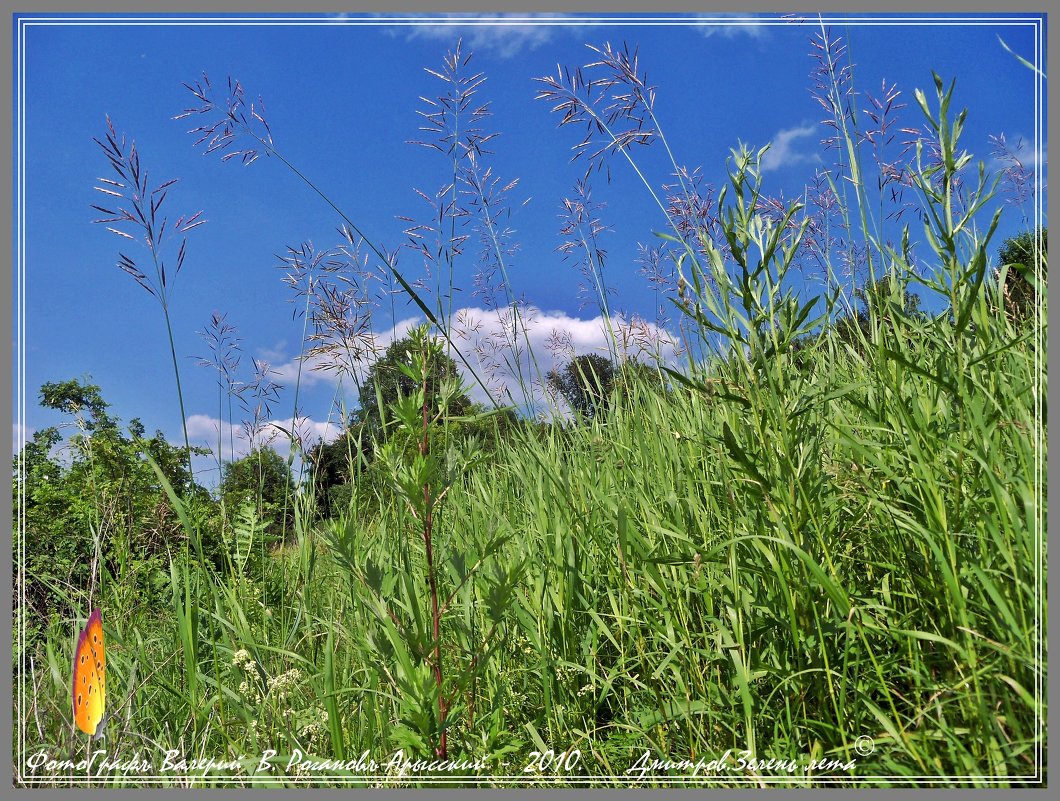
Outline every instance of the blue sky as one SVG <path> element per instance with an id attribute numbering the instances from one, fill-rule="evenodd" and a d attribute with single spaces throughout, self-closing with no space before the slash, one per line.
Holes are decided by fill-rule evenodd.
<path id="1" fill-rule="evenodd" d="M 362 231 L 387 250 L 399 249 L 411 224 L 430 222 L 431 210 L 415 190 L 431 195 L 450 181 L 446 156 L 406 141 L 421 138 L 421 112 L 446 86 L 424 68 L 439 70 L 460 36 L 470 71 L 485 74 L 474 100 L 493 111 L 482 127 L 499 133 L 484 164 L 503 185 L 519 180 L 507 194 L 516 251 L 506 261 L 512 286 L 537 311 L 536 343 L 558 328 L 571 332 L 578 353 L 603 345 L 598 306 L 579 301 L 581 274 L 560 252 L 560 213 L 584 167 L 569 160 L 582 130 L 558 126 L 534 79 L 596 60 L 586 44 L 638 47 L 640 69 L 657 89 L 655 113 L 679 164 L 701 169 L 704 183 L 721 186 L 729 150 L 742 141 L 756 147 L 774 143 L 764 176 L 766 193 L 795 199 L 818 171 L 833 168 L 835 153 L 822 148 L 824 111 L 813 97 L 811 37 L 821 31 L 817 20 L 777 24 L 769 17 L 688 19 L 679 24 L 618 24 L 571 17 L 563 24 L 457 25 L 443 18 L 403 27 L 353 16 L 325 18 L 327 25 L 82 24 L 30 26 L 25 35 L 25 428 L 15 425 L 15 442 L 63 418 L 35 404 L 41 383 L 89 376 L 124 423 L 135 417 L 177 442 L 182 438 L 166 335 L 159 304 L 115 266 L 119 252 L 147 253 L 94 224 L 97 178 L 116 178 L 93 137 L 103 138 L 106 114 L 139 149 L 153 185 L 178 177 L 164 204 L 171 219 L 202 210 L 207 223 L 189 232 L 185 265 L 172 284 L 171 312 L 193 444 L 216 443 L 217 377 L 191 358 L 209 353 L 199 335 L 217 311 L 238 329 L 243 353 L 239 379 L 251 380 L 251 357 L 269 361 L 285 388 L 272 414 L 281 421 L 292 417 L 294 379 L 302 332 L 276 255 L 310 240 L 319 251 L 339 245 L 339 216 L 275 159 L 263 158 L 248 167 L 203 155 L 187 132 L 196 122 L 171 118 L 195 100 L 183 86 L 207 72 L 218 89 L 229 75 L 243 83 L 249 100 L 262 97 L 277 150 L 322 188 Z M 829 26 L 848 46 L 856 90 L 881 96 L 881 81 L 900 90 L 900 125 L 922 128 L 923 118 L 912 97 L 916 87 L 932 95 L 931 70 L 957 82 L 953 105 L 970 109 L 962 146 L 996 168 L 990 137 L 1000 135 L 1034 168 L 1034 74 L 1000 46 L 999 33 L 1016 53 L 1033 60 L 1034 34 L 1030 25 L 972 24 L 953 19 L 943 26 L 911 21 L 883 26 L 858 19 Z M 655 321 L 658 297 L 637 266 L 638 246 L 657 244 L 667 221 L 627 163 L 612 159 L 610 184 L 598 173 L 591 184 L 601 220 L 612 309 Z M 322 434 L 337 395 L 335 381 L 320 373 L 304 371 L 299 406 L 314 435 Z M 456 308 L 468 308 L 487 329 L 495 319 L 471 285 L 479 245 L 472 238 L 458 267 Z M 633 150 L 638 164 L 653 186 L 671 181 L 665 150 L 657 143 Z M 397 265 L 410 279 L 424 276 L 423 259 L 403 248 Z M 1019 209 L 1007 210 L 995 243 L 1023 228 Z M 375 328 L 384 344 L 393 322 L 388 304 L 378 309 Z M 406 327 L 417 315 L 416 308 L 399 298 L 396 321 Z"/>

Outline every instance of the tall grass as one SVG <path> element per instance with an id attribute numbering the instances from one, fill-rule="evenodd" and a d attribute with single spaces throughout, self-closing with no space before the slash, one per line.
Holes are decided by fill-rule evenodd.
<path id="1" fill-rule="evenodd" d="M 677 204 L 663 204 L 680 281 L 672 302 L 690 344 L 686 368 L 628 374 L 605 413 L 567 425 L 516 427 L 488 456 L 428 403 L 423 363 L 442 348 L 424 332 L 408 375 L 422 385 L 394 407 L 399 431 L 378 456 L 389 487 L 329 519 L 318 519 L 310 492 L 296 496 L 296 537 L 253 561 L 258 520 L 237 520 L 224 570 L 186 554 L 172 559 L 169 608 L 144 608 L 116 595 L 103 598 L 113 710 L 105 742 L 110 753 L 177 749 L 183 757 L 239 762 L 239 768 L 153 776 L 149 784 L 226 785 L 592 784 L 602 786 L 735 785 L 1016 784 L 1042 778 L 1046 609 L 1039 593 L 1043 551 L 1039 350 L 1044 347 L 1046 299 L 1034 327 L 1017 327 L 987 259 L 997 216 L 980 233 L 974 222 L 994 190 L 986 175 L 960 200 L 955 179 L 970 159 L 957 148 L 963 116 L 950 113 L 951 92 L 936 77 L 933 99 L 916 94 L 937 148 L 918 147 L 905 172 L 926 224 L 918 259 L 906 235 L 896 246 L 883 239 L 861 182 L 844 218 L 861 221 L 865 270 L 881 283 L 864 327 L 831 327 L 844 295 L 825 220 L 802 204 L 772 206 L 763 190 L 760 150 L 734 149 L 726 189 L 708 204 L 684 170 Z M 39 749 L 61 756 L 82 747 L 68 721 L 70 620 L 48 630 L 22 724 Z M 655 95 L 639 76 L 635 53 L 597 50 L 614 86 L 627 91 L 626 121 Z M 400 748 L 408 758 L 486 760 L 481 771 L 404 771 L 389 759 Z M 842 118 L 842 82 L 830 71 L 847 174 L 864 176 L 855 133 Z M 821 298 L 795 292 L 793 274 L 809 256 L 825 263 L 829 280 Z M 681 767 L 642 770 L 644 752 L 659 760 L 709 761 L 730 753 L 725 768 L 692 774 Z M 594 154 L 628 153 L 638 137 L 600 124 Z M 548 84 L 595 122 L 594 104 L 575 100 L 586 82 Z M 902 301 L 911 288 L 932 299 L 933 313 L 908 314 Z M 193 543 L 205 533 L 174 491 L 171 498 Z M 710 225 L 688 227 L 676 212 L 711 207 Z M 419 302 L 440 336 L 452 310 Z M 109 786 L 134 785 L 146 779 L 109 772 L 93 779 Z M 587 268 L 605 316 L 607 289 L 597 264 Z M 306 756 L 350 763 L 320 772 L 306 766 Z M 70 770 L 42 776 L 46 785 L 80 781 Z M 365 751 L 382 765 L 374 771 L 353 765 Z M 266 750 L 274 752 L 271 771 L 254 771 Z"/>
<path id="2" fill-rule="evenodd" d="M 174 375 L 188 462 L 189 475 L 193 475 L 191 446 L 187 431 L 187 419 L 170 314 L 174 279 L 182 268 L 186 253 L 187 238 L 183 235 L 175 260 L 168 274 L 163 249 L 170 236 L 185 234 L 207 222 L 202 217 L 203 212 L 180 216 L 166 237 L 167 219 L 160 212 L 170 189 L 177 179 L 168 180 L 151 189 L 148 180 L 149 174 L 142 162 L 135 142 L 127 142 L 125 136 L 117 133 L 108 116 L 103 140 L 95 139 L 120 181 L 103 178 L 97 180 L 104 185 L 96 187 L 115 208 L 93 205 L 93 209 L 105 216 L 93 222 L 106 225 L 108 231 L 121 238 L 144 246 L 148 253 L 151 273 L 145 273 L 138 265 L 139 259 L 120 253 L 117 267 L 130 276 L 158 302 L 163 313 Z M 142 243 L 127 228 L 142 234 Z"/>

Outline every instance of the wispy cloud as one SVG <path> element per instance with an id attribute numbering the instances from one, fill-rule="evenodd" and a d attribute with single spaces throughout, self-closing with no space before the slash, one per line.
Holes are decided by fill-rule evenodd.
<path id="1" fill-rule="evenodd" d="M 817 126 L 813 124 L 806 124 L 801 126 L 780 130 L 773 137 L 770 148 L 763 157 L 760 166 L 762 173 L 801 163 L 818 163 L 822 161 L 820 154 L 815 150 L 799 150 L 797 146 L 798 141 L 813 136 L 817 130 Z"/>
<path id="2" fill-rule="evenodd" d="M 220 479 L 218 450 L 218 437 L 220 431 L 220 459 L 226 464 L 250 454 L 252 444 L 245 430 L 238 424 L 232 424 L 206 414 L 193 414 L 187 420 L 188 436 L 194 446 L 202 446 L 211 451 L 209 455 L 194 455 L 193 468 L 197 481 L 208 487 L 216 487 Z M 253 442 L 254 448 L 269 447 L 285 458 L 290 454 L 291 431 L 300 442 L 303 450 L 309 449 L 319 441 L 332 442 L 341 434 L 341 423 L 335 420 L 318 421 L 310 417 L 286 418 L 268 421 L 256 435 Z M 301 460 L 296 454 L 293 467 L 297 476 L 301 468 Z M 180 446 L 175 437 L 170 442 L 175 446 Z"/>
<path id="3" fill-rule="evenodd" d="M 525 50 L 532 51 L 553 39 L 556 33 L 567 28 L 545 24 L 547 19 L 562 17 L 567 15 L 538 13 L 530 14 L 504 13 L 500 14 L 462 14 L 450 13 L 437 20 L 404 28 L 407 40 L 423 39 L 455 43 L 461 37 L 468 49 L 478 52 L 491 52 L 501 58 L 510 58 Z M 526 21 L 534 17 L 541 22 Z"/>
<path id="4" fill-rule="evenodd" d="M 1047 147 L 1043 145 L 1040 159 L 1033 139 L 1018 134 L 1011 136 L 1001 134 L 995 137 L 991 137 L 992 156 L 987 165 L 987 169 L 994 172 L 1003 172 L 1010 169 L 1037 171 L 1047 162 Z"/>
<path id="5" fill-rule="evenodd" d="M 694 16 L 698 21 L 694 24 L 701 34 L 706 37 L 719 36 L 730 39 L 740 36 L 747 36 L 754 39 L 760 39 L 767 36 L 768 28 L 760 17 L 756 15 L 731 12 L 714 12 L 707 14 L 698 14 Z"/>

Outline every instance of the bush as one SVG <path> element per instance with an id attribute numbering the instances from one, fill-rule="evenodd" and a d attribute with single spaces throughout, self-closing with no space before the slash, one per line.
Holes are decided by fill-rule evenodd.
<path id="1" fill-rule="evenodd" d="M 148 439 L 139 420 L 130 422 L 127 435 L 119 430 L 118 421 L 109 415 L 99 387 L 75 380 L 41 386 L 41 404 L 73 416 L 78 433 L 65 442 L 56 427 L 38 431 L 14 461 L 13 496 L 17 509 L 19 480 L 24 482 L 25 591 L 30 620 L 42 621 L 52 615 L 64 615 L 107 592 L 130 594 L 149 603 L 158 596 L 169 555 L 185 542 L 185 534 L 146 454 L 154 460 L 197 517 L 206 517 L 212 505 L 208 492 L 194 482 L 187 469 L 186 450 L 170 445 L 159 431 Z M 216 546 L 208 533 L 203 548 Z M 113 577 L 112 586 L 105 586 L 106 577 Z"/>
<path id="2" fill-rule="evenodd" d="M 270 447 L 262 446 L 243 457 L 224 466 L 220 489 L 220 493 L 223 505 L 229 518 L 244 507 L 250 506 L 259 520 L 265 523 L 265 533 L 271 539 L 281 539 L 293 526 L 293 485 L 290 467 L 284 458 Z"/>

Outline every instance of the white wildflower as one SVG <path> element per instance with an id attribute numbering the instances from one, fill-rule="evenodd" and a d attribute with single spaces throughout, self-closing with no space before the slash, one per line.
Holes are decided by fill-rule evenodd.
<path id="1" fill-rule="evenodd" d="M 278 703 L 282 703 L 290 696 L 301 680 L 302 674 L 299 669 L 295 668 L 284 673 L 269 680 L 269 690 Z"/>

